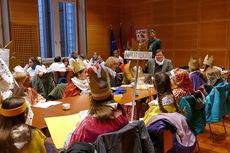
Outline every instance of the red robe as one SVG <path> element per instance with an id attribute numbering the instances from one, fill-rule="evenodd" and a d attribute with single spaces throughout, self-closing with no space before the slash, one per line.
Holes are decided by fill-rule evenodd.
<path id="1" fill-rule="evenodd" d="M 70 81 L 67 86 L 63 94 L 62 98 L 72 97 L 75 96 L 80 95 L 81 91 L 76 85 L 74 85 L 72 81 Z"/>
<path id="2" fill-rule="evenodd" d="M 68 147 L 69 147 L 76 141 L 92 143 L 96 140 L 99 135 L 111 132 L 116 131 L 120 129 L 129 123 L 127 117 L 122 115 L 121 111 L 120 110 L 116 110 L 115 112 L 115 116 L 118 116 L 114 119 L 110 119 L 110 121 L 108 122 L 102 122 L 96 119 L 96 117 L 86 117 L 78 126 L 74 131 L 69 142 Z"/>
<path id="3" fill-rule="evenodd" d="M 31 105 L 34 105 L 38 103 L 39 102 L 38 99 L 38 92 L 33 88 L 27 88 L 27 92 L 30 97 L 31 102 L 30 100 Z"/>

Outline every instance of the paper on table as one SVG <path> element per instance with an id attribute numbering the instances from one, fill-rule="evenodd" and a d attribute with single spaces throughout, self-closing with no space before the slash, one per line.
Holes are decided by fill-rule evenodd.
<path id="1" fill-rule="evenodd" d="M 132 87 L 132 85 L 130 84 L 126 84 L 128 85 L 121 85 L 121 87 Z"/>
<path id="2" fill-rule="evenodd" d="M 120 87 L 111 87 L 112 90 L 115 90 L 119 88 Z"/>
<path id="3" fill-rule="evenodd" d="M 35 104 L 37 105 L 33 105 L 34 107 L 47 108 L 53 105 L 56 105 L 61 103 L 63 102 L 51 101 L 47 101 L 49 102 L 39 103 Z"/>
<path id="4" fill-rule="evenodd" d="M 83 110 L 85 111 L 80 111 L 79 114 L 82 120 L 86 117 L 88 116 L 88 110 Z"/>
<path id="5" fill-rule="evenodd" d="M 147 84 L 148 88 L 154 87 L 153 84 L 148 84 L 148 86 Z"/>
<path id="6" fill-rule="evenodd" d="M 126 106 L 132 106 L 132 102 L 128 102 L 128 103 L 123 104 Z M 133 104 L 136 105 L 136 102 Z"/>
<path id="7" fill-rule="evenodd" d="M 221 71 L 222 74 L 225 74 L 229 72 L 226 70 Z"/>
<path id="8" fill-rule="evenodd" d="M 57 117 L 53 117 L 45 118 L 45 120 L 52 138 L 53 141 L 57 149 L 63 148 L 64 146 L 65 139 L 66 139 L 69 133 L 70 132 L 76 128 L 78 123 L 80 123 L 82 120 L 79 114 L 75 114 L 73 115 L 61 116 Z"/>

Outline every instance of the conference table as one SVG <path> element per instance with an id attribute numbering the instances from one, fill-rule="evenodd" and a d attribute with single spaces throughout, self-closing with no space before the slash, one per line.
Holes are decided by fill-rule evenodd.
<path id="1" fill-rule="evenodd" d="M 32 105 L 32 111 L 33 109 L 34 116 L 32 124 L 33 126 L 38 128 L 41 129 L 47 128 L 44 118 L 51 117 L 55 117 L 59 116 L 70 115 L 78 113 L 81 111 L 89 109 L 90 105 L 91 97 L 91 95 L 86 94 L 88 95 L 81 95 L 73 97 L 69 97 L 64 99 L 56 100 L 61 102 L 63 103 L 59 104 L 45 108 L 33 107 Z M 153 87 L 146 89 L 137 90 L 138 96 L 137 95 L 135 99 L 136 103 L 136 106 L 140 105 L 139 106 L 141 107 L 137 107 L 137 118 L 138 120 L 139 116 L 139 115 L 142 104 L 140 101 L 141 99 L 145 98 L 150 97 L 156 94 L 155 88 L 151 88 Z M 132 102 L 133 98 L 133 93 L 134 89 L 131 87 L 121 87 L 124 88 L 128 91 L 122 96 L 123 97 L 119 101 L 120 104 L 124 104 L 127 103 Z M 63 110 L 61 105 L 65 103 L 69 103 L 70 105 L 70 110 Z"/>

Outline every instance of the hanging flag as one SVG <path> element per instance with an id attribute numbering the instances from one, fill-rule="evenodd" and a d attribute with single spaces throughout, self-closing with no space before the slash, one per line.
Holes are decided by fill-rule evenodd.
<path id="1" fill-rule="evenodd" d="M 115 42 L 115 40 L 113 30 L 111 25 L 110 38 L 110 49 L 112 57 L 113 55 L 113 51 L 116 50 L 117 50 L 116 40 Z"/>
<path id="2" fill-rule="evenodd" d="M 129 50 L 132 48 L 132 25 L 130 24 L 129 32 L 128 33 L 128 37 L 126 49 Z"/>
<path id="3" fill-rule="evenodd" d="M 123 53 L 122 42 L 122 28 L 120 23 L 120 28 L 119 37 L 118 50 L 120 54 L 121 57 L 123 57 Z"/>

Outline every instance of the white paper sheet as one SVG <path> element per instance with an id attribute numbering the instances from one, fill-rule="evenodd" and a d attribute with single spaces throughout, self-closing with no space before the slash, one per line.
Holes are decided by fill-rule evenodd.
<path id="1" fill-rule="evenodd" d="M 132 85 L 130 84 L 126 84 L 128 85 L 121 85 L 121 87 L 132 87 Z"/>
<path id="2" fill-rule="evenodd" d="M 153 84 L 148 84 L 148 86 L 147 84 L 148 88 L 154 87 Z"/>
<path id="3" fill-rule="evenodd" d="M 88 110 L 83 110 L 85 111 L 80 111 L 79 114 L 82 120 L 86 117 L 88 116 Z"/>
<path id="4" fill-rule="evenodd" d="M 48 107 L 62 103 L 63 102 L 53 101 L 49 101 L 47 102 L 41 103 L 37 103 L 37 104 L 33 106 L 35 107 L 44 108 L 48 108 Z"/>

